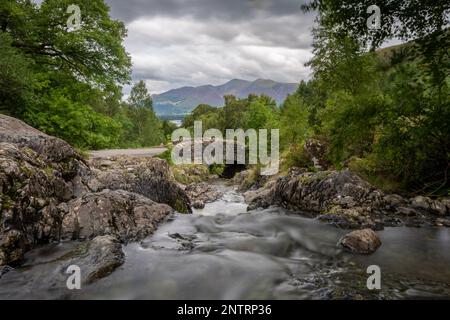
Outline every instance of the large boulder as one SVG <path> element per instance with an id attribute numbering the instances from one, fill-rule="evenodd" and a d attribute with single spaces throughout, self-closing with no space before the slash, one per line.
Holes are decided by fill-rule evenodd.
<path id="1" fill-rule="evenodd" d="M 349 233 L 340 239 L 338 243 L 340 245 L 346 250 L 352 253 L 361 254 L 370 254 L 374 252 L 381 246 L 381 242 L 377 234 L 373 230 L 369 229 L 365 229 L 361 230 L 357 230 Z"/>
<path id="2" fill-rule="evenodd" d="M 146 158 L 118 157 L 120 158 L 102 159 L 95 159 L 90 162 L 91 167 L 93 168 L 96 176 L 90 183 L 90 187 L 96 191 L 100 191 L 105 189 L 116 190 L 124 190 L 140 194 L 156 202 L 167 204 L 179 212 L 184 213 L 192 213 L 190 199 L 186 193 L 175 181 L 168 165 L 166 161 L 155 158 Z"/>
<path id="3" fill-rule="evenodd" d="M 376 214 L 373 210 L 373 203 L 382 200 L 382 193 L 356 175 L 348 171 L 338 171 L 306 172 L 299 170 L 290 170 L 288 175 L 280 178 L 273 184 L 269 184 L 264 192 L 258 191 L 249 202 L 249 208 L 266 207 L 272 205 L 278 205 L 293 211 L 305 212 L 319 216 L 324 220 L 345 228 L 354 228 L 369 227 L 377 229 L 381 227 Z"/>
<path id="4" fill-rule="evenodd" d="M 98 236 L 107 235 L 113 235 L 121 241 L 126 242 L 140 240 L 154 232 L 158 223 L 174 211 L 171 207 L 165 204 L 157 203 L 141 195 L 121 190 L 112 191 L 110 190 L 105 190 L 95 193 L 88 193 L 79 198 L 68 202 L 64 209 L 65 213 L 62 221 L 61 236 L 62 240 L 87 239 L 91 239 Z"/>
<path id="5" fill-rule="evenodd" d="M 88 190 L 87 184 L 91 177 L 90 169 L 75 149 L 62 140 L 45 134 L 16 119 L 0 114 L 0 265 L 17 262 L 22 257 L 24 252 L 38 244 L 59 240 L 59 235 L 62 218 L 62 212 L 58 209 L 59 204 L 75 198 Z"/>

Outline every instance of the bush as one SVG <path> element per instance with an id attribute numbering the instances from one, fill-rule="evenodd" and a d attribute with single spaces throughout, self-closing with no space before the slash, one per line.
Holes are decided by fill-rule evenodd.
<path id="1" fill-rule="evenodd" d="M 96 112 L 89 106 L 74 102 L 65 96 L 61 91 L 53 90 L 41 100 L 38 106 L 27 111 L 25 118 L 30 124 L 46 133 L 62 138 L 74 146 L 83 149 L 98 149 L 113 148 L 119 145 L 122 128 L 120 124 L 114 120 L 106 116 Z"/>

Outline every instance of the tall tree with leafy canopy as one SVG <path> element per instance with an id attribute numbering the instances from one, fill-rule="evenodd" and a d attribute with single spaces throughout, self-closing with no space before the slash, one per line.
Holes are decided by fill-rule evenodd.
<path id="1" fill-rule="evenodd" d="M 153 110 L 153 101 L 146 87 L 145 82 L 141 80 L 133 86 L 128 100 L 129 110 L 129 116 L 133 123 L 133 127 L 130 133 L 130 141 L 140 146 L 151 146 L 159 144 L 163 141 L 164 135 L 161 121 L 156 116 Z"/>
<path id="2" fill-rule="evenodd" d="M 45 0 L 38 6 L 30 0 L 4 0 L 0 6 L 0 27 L 2 31 L 10 34 L 13 46 L 32 56 L 41 67 L 45 66 L 48 71 L 68 72 L 78 79 L 103 88 L 113 85 L 127 83 L 129 79 L 131 61 L 123 46 L 123 40 L 126 36 L 126 30 L 123 23 L 112 19 L 109 15 L 109 8 L 103 0 Z M 78 5 L 81 11 L 81 26 L 80 30 L 68 32 L 67 22 L 71 14 L 66 12 L 69 5 Z"/>
<path id="3" fill-rule="evenodd" d="M 153 111 L 153 101 L 147 89 L 144 81 L 142 79 L 138 82 L 132 87 L 128 102 L 131 106 L 137 109 L 141 108 Z"/>
<path id="4" fill-rule="evenodd" d="M 106 148 L 128 143 L 121 135 L 129 124 L 129 120 L 124 115 L 121 99 L 121 87 L 130 81 L 131 61 L 122 43 L 127 31 L 122 22 L 111 19 L 108 7 L 103 0 L 44 0 L 39 5 L 29 0 L 5 0 L 0 2 L 0 43 L 1 59 L 0 81 L 4 84 L 1 90 L 1 112 L 9 113 L 48 133 L 56 135 L 79 147 L 86 148 Z M 67 21 L 72 13 L 66 11 L 71 4 L 79 6 L 81 13 L 81 24 L 79 30 L 68 30 Z"/>

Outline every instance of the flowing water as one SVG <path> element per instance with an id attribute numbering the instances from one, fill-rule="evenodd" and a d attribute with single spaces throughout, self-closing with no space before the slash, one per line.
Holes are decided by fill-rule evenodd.
<path id="1" fill-rule="evenodd" d="M 288 212 L 280 208 L 273 208 L 248 212 L 242 196 L 221 181 L 215 186 L 225 193 L 223 197 L 191 215 L 176 214 L 160 227 L 155 234 L 141 242 L 125 245 L 126 262 L 109 276 L 77 291 L 68 291 L 63 284 L 52 282 L 49 278 L 54 272 L 54 264 L 44 263 L 70 247 L 70 244 L 49 247 L 44 251 L 37 251 L 30 253 L 27 267 L 9 272 L 0 279 L 0 299 L 11 298 L 131 299 L 379 299 L 450 298 L 450 229 L 440 228 L 387 228 L 379 233 L 383 245 L 371 256 L 356 256 L 343 252 L 336 244 L 339 238 L 347 232 L 318 221 Z M 382 290 L 368 291 L 366 284 L 368 275 L 365 271 L 369 265 L 379 265 L 382 273 Z"/>

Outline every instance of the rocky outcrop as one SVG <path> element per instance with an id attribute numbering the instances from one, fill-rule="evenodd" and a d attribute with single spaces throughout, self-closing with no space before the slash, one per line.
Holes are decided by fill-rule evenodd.
<path id="1" fill-rule="evenodd" d="M 35 245 L 59 240 L 59 236 L 62 214 L 58 207 L 59 204 L 75 198 L 88 191 L 87 184 L 91 177 L 89 168 L 78 153 L 67 143 L 57 138 L 49 136 L 35 129 L 16 119 L 0 114 L 0 261 L 0 265 L 15 262 L 21 259 L 23 253 Z"/>
<path id="2" fill-rule="evenodd" d="M 254 190 L 249 190 L 244 193 L 244 198 L 245 202 L 249 204 L 248 206 L 248 210 L 253 210 L 261 207 L 266 208 L 272 204 L 273 190 L 275 186 L 276 181 L 271 180 L 262 188 Z"/>
<path id="3" fill-rule="evenodd" d="M 90 187 L 98 191 L 106 189 L 115 190 L 124 190 L 140 194 L 156 202 L 167 204 L 179 212 L 184 213 L 188 213 L 192 212 L 189 198 L 182 188 L 176 183 L 166 161 L 155 158 L 146 158 L 118 157 L 120 158 L 102 159 L 95 159 L 89 162 L 95 174 L 95 178 L 90 183 Z"/>
<path id="4" fill-rule="evenodd" d="M 98 236 L 107 235 L 113 235 L 122 242 L 126 242 L 139 240 L 151 234 L 155 230 L 158 223 L 173 211 L 171 207 L 165 204 L 159 204 L 141 195 L 121 190 L 112 191 L 110 190 L 104 190 L 97 193 L 88 193 L 79 198 L 68 202 L 64 209 L 65 213 L 62 221 L 61 232 L 61 239 L 65 240 L 84 239 L 91 239 Z"/>
<path id="5" fill-rule="evenodd" d="M 435 225 L 438 218 L 450 214 L 450 208 L 446 201 L 433 200 L 425 197 L 417 197 L 409 200 L 397 195 L 387 195 L 365 181 L 355 174 L 347 170 L 341 171 L 306 172 L 300 169 L 292 168 L 288 175 L 277 179 L 276 182 L 246 197 L 249 203 L 250 210 L 260 207 L 267 207 L 271 205 L 278 205 L 293 211 L 312 213 L 321 220 L 329 222 L 341 228 L 371 228 L 375 230 L 381 229 L 385 226 L 410 225 L 414 226 L 424 224 Z"/>
<path id="6" fill-rule="evenodd" d="M 184 191 L 175 183 L 165 162 L 157 159 L 132 160 L 109 164 L 105 161 L 92 169 L 76 150 L 62 140 L 45 134 L 16 119 L 0 114 L 0 266 L 9 264 L 13 266 L 21 262 L 25 252 L 39 245 L 58 242 L 62 239 L 91 239 L 97 236 L 112 235 L 122 242 L 141 239 L 154 231 L 157 223 L 173 211 L 169 205 L 180 211 L 190 211 L 189 199 Z M 118 190 L 122 188 L 136 193 Z"/>
<path id="7" fill-rule="evenodd" d="M 358 230 L 351 232 L 344 236 L 339 240 L 338 245 L 342 246 L 346 250 L 352 253 L 361 254 L 370 254 L 374 252 L 381 246 L 381 242 L 377 234 L 373 230 L 369 229 L 364 229 L 362 230 Z"/>

